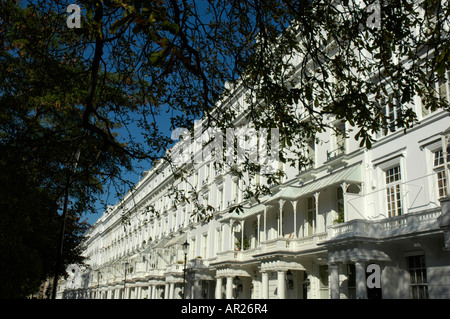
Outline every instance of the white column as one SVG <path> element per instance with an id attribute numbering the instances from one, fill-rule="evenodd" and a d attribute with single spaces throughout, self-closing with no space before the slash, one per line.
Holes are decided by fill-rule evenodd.
<path id="1" fill-rule="evenodd" d="M 194 294 L 193 299 L 199 299 L 200 297 L 200 291 L 199 280 L 197 279 L 195 280 L 194 281 Z"/>
<path id="2" fill-rule="evenodd" d="M 286 299 L 286 279 L 285 277 L 286 271 L 282 270 L 277 272 L 277 283 L 278 299 Z"/>
<path id="3" fill-rule="evenodd" d="M 169 283 L 166 282 L 165 284 L 164 295 L 164 299 L 169 299 Z"/>
<path id="4" fill-rule="evenodd" d="M 233 220 L 230 220 L 230 246 L 229 250 L 234 250 L 234 241 L 233 224 Z"/>
<path id="5" fill-rule="evenodd" d="M 224 228 L 224 224 L 221 224 L 220 229 L 220 237 L 221 235 L 220 246 L 222 246 L 218 248 L 220 249 L 219 252 L 220 252 L 224 251 L 225 239 L 226 238 Z"/>
<path id="6" fill-rule="evenodd" d="M 227 277 L 226 286 L 226 299 L 232 299 L 233 287 L 233 277 L 229 276 Z"/>
<path id="7" fill-rule="evenodd" d="M 174 299 L 174 293 L 175 283 L 173 282 L 172 281 L 169 285 L 170 289 L 169 287 L 169 299 Z"/>
<path id="8" fill-rule="evenodd" d="M 152 299 L 157 299 L 157 287 L 158 286 L 154 285 L 152 287 Z"/>
<path id="9" fill-rule="evenodd" d="M 347 205 L 347 190 L 348 186 L 347 183 L 343 182 L 341 185 L 341 186 L 343 193 L 343 198 L 344 216 L 344 221 L 348 221 L 348 217 L 347 216 L 348 212 Z"/>
<path id="10" fill-rule="evenodd" d="M 367 299 L 367 287 L 366 278 L 365 263 L 362 261 L 356 261 L 355 264 L 356 285 L 356 298 L 359 299 Z"/>
<path id="11" fill-rule="evenodd" d="M 265 206 L 264 209 L 264 241 L 267 241 L 267 206 Z"/>
<path id="12" fill-rule="evenodd" d="M 269 297 L 269 277 L 267 272 L 263 272 L 262 275 L 262 287 L 261 298 L 264 299 L 268 299 Z"/>
<path id="13" fill-rule="evenodd" d="M 258 214 L 257 217 L 257 242 L 256 246 L 259 246 L 260 242 L 260 220 L 261 214 Z"/>
<path id="14" fill-rule="evenodd" d="M 282 212 L 284 202 L 285 202 L 284 200 L 280 199 L 279 202 L 279 230 L 278 237 L 283 237 L 283 210 Z"/>
<path id="15" fill-rule="evenodd" d="M 215 298 L 218 299 L 222 299 L 222 277 L 218 277 L 217 276 L 216 281 Z"/>
<path id="16" fill-rule="evenodd" d="M 447 148 L 450 142 L 449 137 L 450 136 L 447 136 L 448 133 L 441 135 L 442 153 L 443 153 L 444 165 L 446 180 L 446 185 L 447 197 L 450 196 L 450 177 L 449 179 L 450 173 L 450 169 L 448 165 L 448 160 L 447 162 L 448 155 Z M 448 132 L 448 128 L 447 130 L 443 132 Z"/>
<path id="17" fill-rule="evenodd" d="M 315 204 L 315 217 L 313 223 L 313 234 L 314 234 L 318 231 L 317 226 L 318 217 L 319 207 L 318 201 L 319 199 L 320 192 L 316 192 L 315 194 L 314 192 Z"/>
<path id="18" fill-rule="evenodd" d="M 338 299 L 340 298 L 339 285 L 339 268 L 337 264 L 331 264 L 329 265 L 330 277 L 330 287 L 331 299 Z"/>
<path id="19" fill-rule="evenodd" d="M 244 249 L 244 226 L 245 222 L 243 219 L 241 222 L 241 251 L 245 250 Z"/>
<path id="20" fill-rule="evenodd" d="M 293 207 L 293 215 L 294 231 L 294 238 L 297 238 L 297 226 L 296 213 L 297 201 L 295 201 L 291 202 L 291 203 Z"/>

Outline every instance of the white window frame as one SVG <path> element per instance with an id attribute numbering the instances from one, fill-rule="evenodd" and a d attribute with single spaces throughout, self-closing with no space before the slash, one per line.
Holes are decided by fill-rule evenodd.
<path id="1" fill-rule="evenodd" d="M 397 127 L 396 122 L 402 106 L 397 99 L 393 97 L 393 93 L 390 93 L 387 98 L 387 100 L 384 98 L 382 99 L 381 104 L 382 113 L 386 116 L 386 125 L 382 127 L 380 131 L 376 133 L 377 139 L 394 133 L 398 131 L 400 127 Z"/>
<path id="2" fill-rule="evenodd" d="M 215 253 L 216 255 L 222 251 L 222 232 L 221 227 L 217 227 L 215 230 Z"/>
<path id="3" fill-rule="evenodd" d="M 335 128 L 331 131 L 331 140 L 332 138 L 331 148 L 327 154 L 327 160 L 330 160 L 345 153 L 347 149 L 346 134 L 347 129 L 346 127 L 346 123 L 342 121 L 337 121 L 331 125 Z M 343 130 L 340 130 L 342 126 Z"/>
<path id="4" fill-rule="evenodd" d="M 404 215 L 404 202 L 402 194 L 402 177 L 403 177 L 400 163 L 397 165 L 392 167 L 385 170 L 385 180 L 387 200 L 386 202 L 387 214 L 389 218 Z M 394 195 L 393 202 L 391 202 L 392 199 L 392 195 Z M 392 174 L 388 175 L 389 174 L 392 170 Z"/>
<path id="5" fill-rule="evenodd" d="M 299 172 L 302 172 L 315 167 L 316 161 L 316 147 L 315 138 L 310 138 L 312 139 L 308 140 L 307 145 L 302 149 L 304 157 L 310 160 L 310 164 L 309 162 L 306 166 L 300 166 L 301 163 L 300 160 L 297 163 L 297 168 Z"/>
<path id="6" fill-rule="evenodd" d="M 444 74 L 445 78 L 444 80 L 437 80 L 434 84 L 434 92 L 433 92 L 438 99 L 439 100 L 444 98 L 448 101 L 450 101 L 450 70 L 446 70 Z M 421 100 L 421 114 L 422 118 L 424 118 L 434 113 L 435 111 L 427 109 L 426 109 Z"/>
<path id="7" fill-rule="evenodd" d="M 191 260 L 192 259 L 196 258 L 196 237 L 192 237 L 190 241 L 190 250 L 189 254 Z"/>
<path id="8" fill-rule="evenodd" d="M 443 148 L 442 147 L 432 150 L 432 156 L 433 170 L 435 173 L 434 179 L 435 181 L 434 185 L 436 185 L 437 189 L 438 198 L 444 198 L 448 193 L 446 182 L 446 173 L 447 171 L 444 166 Z M 447 166 L 450 167 L 450 145 L 447 149 Z M 440 157 L 435 157 L 438 155 Z M 440 155 L 437 154 L 440 153 Z"/>
<path id="9" fill-rule="evenodd" d="M 217 198 L 218 210 L 221 211 L 224 209 L 224 198 L 223 185 L 220 185 L 217 189 Z"/>
<path id="10" fill-rule="evenodd" d="M 407 203 L 409 203 L 409 198 L 408 194 L 403 191 L 405 191 L 404 186 L 407 180 L 406 163 L 405 161 L 406 157 L 406 147 L 402 148 L 389 154 L 386 154 L 381 157 L 377 159 L 373 160 L 373 166 L 377 168 L 378 174 L 377 172 L 378 179 L 380 182 L 380 195 L 379 199 L 382 206 L 380 209 L 386 212 L 385 216 L 389 217 L 388 211 L 387 194 L 387 190 L 388 186 L 386 182 L 386 173 L 388 170 L 398 166 L 400 166 L 401 180 L 397 182 L 400 186 L 400 190 L 402 210 L 402 216 L 408 213 Z"/>
<path id="11" fill-rule="evenodd" d="M 201 255 L 203 259 L 207 259 L 208 257 L 208 233 L 206 232 L 202 234 L 202 244 L 201 242 L 202 250 Z"/>
<path id="12" fill-rule="evenodd" d="M 308 237 L 316 233 L 316 219 L 316 204 L 315 197 L 311 196 L 306 199 L 306 211 L 307 227 L 306 232 Z M 312 215 L 311 222 L 312 222 L 310 225 L 310 220 L 309 216 L 310 212 Z M 312 203 L 312 207 L 309 207 L 309 202 L 310 198 Z M 310 230 L 311 228 L 311 232 L 310 234 Z"/>
<path id="13" fill-rule="evenodd" d="M 420 288 L 425 289 L 425 299 L 429 298 L 428 285 L 428 279 L 426 263 L 426 255 L 422 253 L 423 254 L 413 254 L 406 256 L 406 258 L 407 268 L 410 275 L 410 298 L 414 299 L 418 299 L 420 298 L 415 298 L 413 291 L 416 287 L 418 289 Z M 420 267 L 416 267 L 417 265 L 416 266 L 415 264 L 413 268 L 410 267 L 410 259 L 413 258 L 423 258 L 424 260 L 424 264 L 422 268 L 421 266 L 423 265 L 418 265 Z M 421 271 L 422 276 L 424 271 L 425 277 L 420 276 L 420 280 L 417 280 L 417 276 L 418 270 Z M 411 273 L 415 274 L 414 275 L 414 279 L 411 277 Z"/>

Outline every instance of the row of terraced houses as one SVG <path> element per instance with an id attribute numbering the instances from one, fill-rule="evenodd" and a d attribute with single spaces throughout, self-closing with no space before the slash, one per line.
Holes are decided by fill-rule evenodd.
<path id="1" fill-rule="evenodd" d="M 93 226 L 87 235 L 85 255 L 87 259 L 86 266 L 70 268 L 68 278 L 61 281 L 58 290 L 58 298 L 126 299 L 223 299 L 251 299 L 406 298 L 450 298 L 450 206 L 448 182 L 450 121 L 448 112 L 441 110 L 430 111 L 424 108 L 420 97 L 416 96 L 411 106 L 419 117 L 419 123 L 406 132 L 395 125 L 398 103 L 383 105 L 385 113 L 391 115 L 384 131 L 377 135 L 371 149 L 361 148 L 354 136 L 356 132 L 348 122 L 337 121 L 332 117 L 325 119 L 335 130 L 329 129 L 317 135 L 304 150 L 312 162 L 307 166 L 280 166 L 286 174 L 278 185 L 269 185 L 263 176 L 237 178 L 226 166 L 217 169 L 213 152 L 198 155 L 189 138 L 180 139 L 170 151 L 191 154 L 200 160 L 190 162 L 193 174 L 185 182 L 175 178 L 170 165 L 160 160 L 118 204 L 109 208 Z M 186 192 L 197 190 L 201 204 L 215 208 L 206 218 L 199 218 L 193 201 L 175 204 L 170 187 Z M 219 106 L 234 108 L 245 114 L 246 107 L 244 87 L 236 86 L 233 95 Z M 244 197 L 245 186 L 258 184 L 270 186 L 271 194 L 262 196 L 259 202 Z M 450 72 L 446 72 L 447 81 L 435 83 L 439 98 L 450 100 Z M 236 125 L 247 125 L 244 115 L 237 119 Z M 130 221 L 124 225 L 122 217 L 126 213 Z M 241 212 L 231 210 L 237 205 L 243 206 Z"/>

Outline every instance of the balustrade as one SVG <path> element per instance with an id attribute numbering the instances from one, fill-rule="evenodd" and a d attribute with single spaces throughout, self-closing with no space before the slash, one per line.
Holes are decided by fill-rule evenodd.
<path id="1" fill-rule="evenodd" d="M 438 227 L 437 220 L 441 213 L 440 209 L 435 209 L 417 213 L 409 213 L 404 215 L 378 220 L 367 220 L 357 219 L 344 223 L 331 226 L 328 229 L 328 240 L 355 236 L 363 236 L 377 238 L 389 237 L 400 232 L 405 233 L 412 233 L 419 230 L 433 229 Z"/>

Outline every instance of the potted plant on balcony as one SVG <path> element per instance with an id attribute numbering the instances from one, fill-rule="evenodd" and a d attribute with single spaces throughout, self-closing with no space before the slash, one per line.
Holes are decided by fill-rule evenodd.
<path id="1" fill-rule="evenodd" d="M 345 222 L 344 217 L 344 212 L 342 211 L 343 212 L 338 212 L 337 214 L 337 218 L 333 221 L 335 225 L 336 224 L 343 223 Z"/>
<path id="2" fill-rule="evenodd" d="M 235 244 L 236 248 L 236 250 L 241 250 L 245 250 L 249 249 L 250 245 L 250 242 L 246 235 L 245 237 L 244 235 L 243 242 L 243 249 L 242 248 L 242 239 L 240 238 L 237 239 Z"/>

